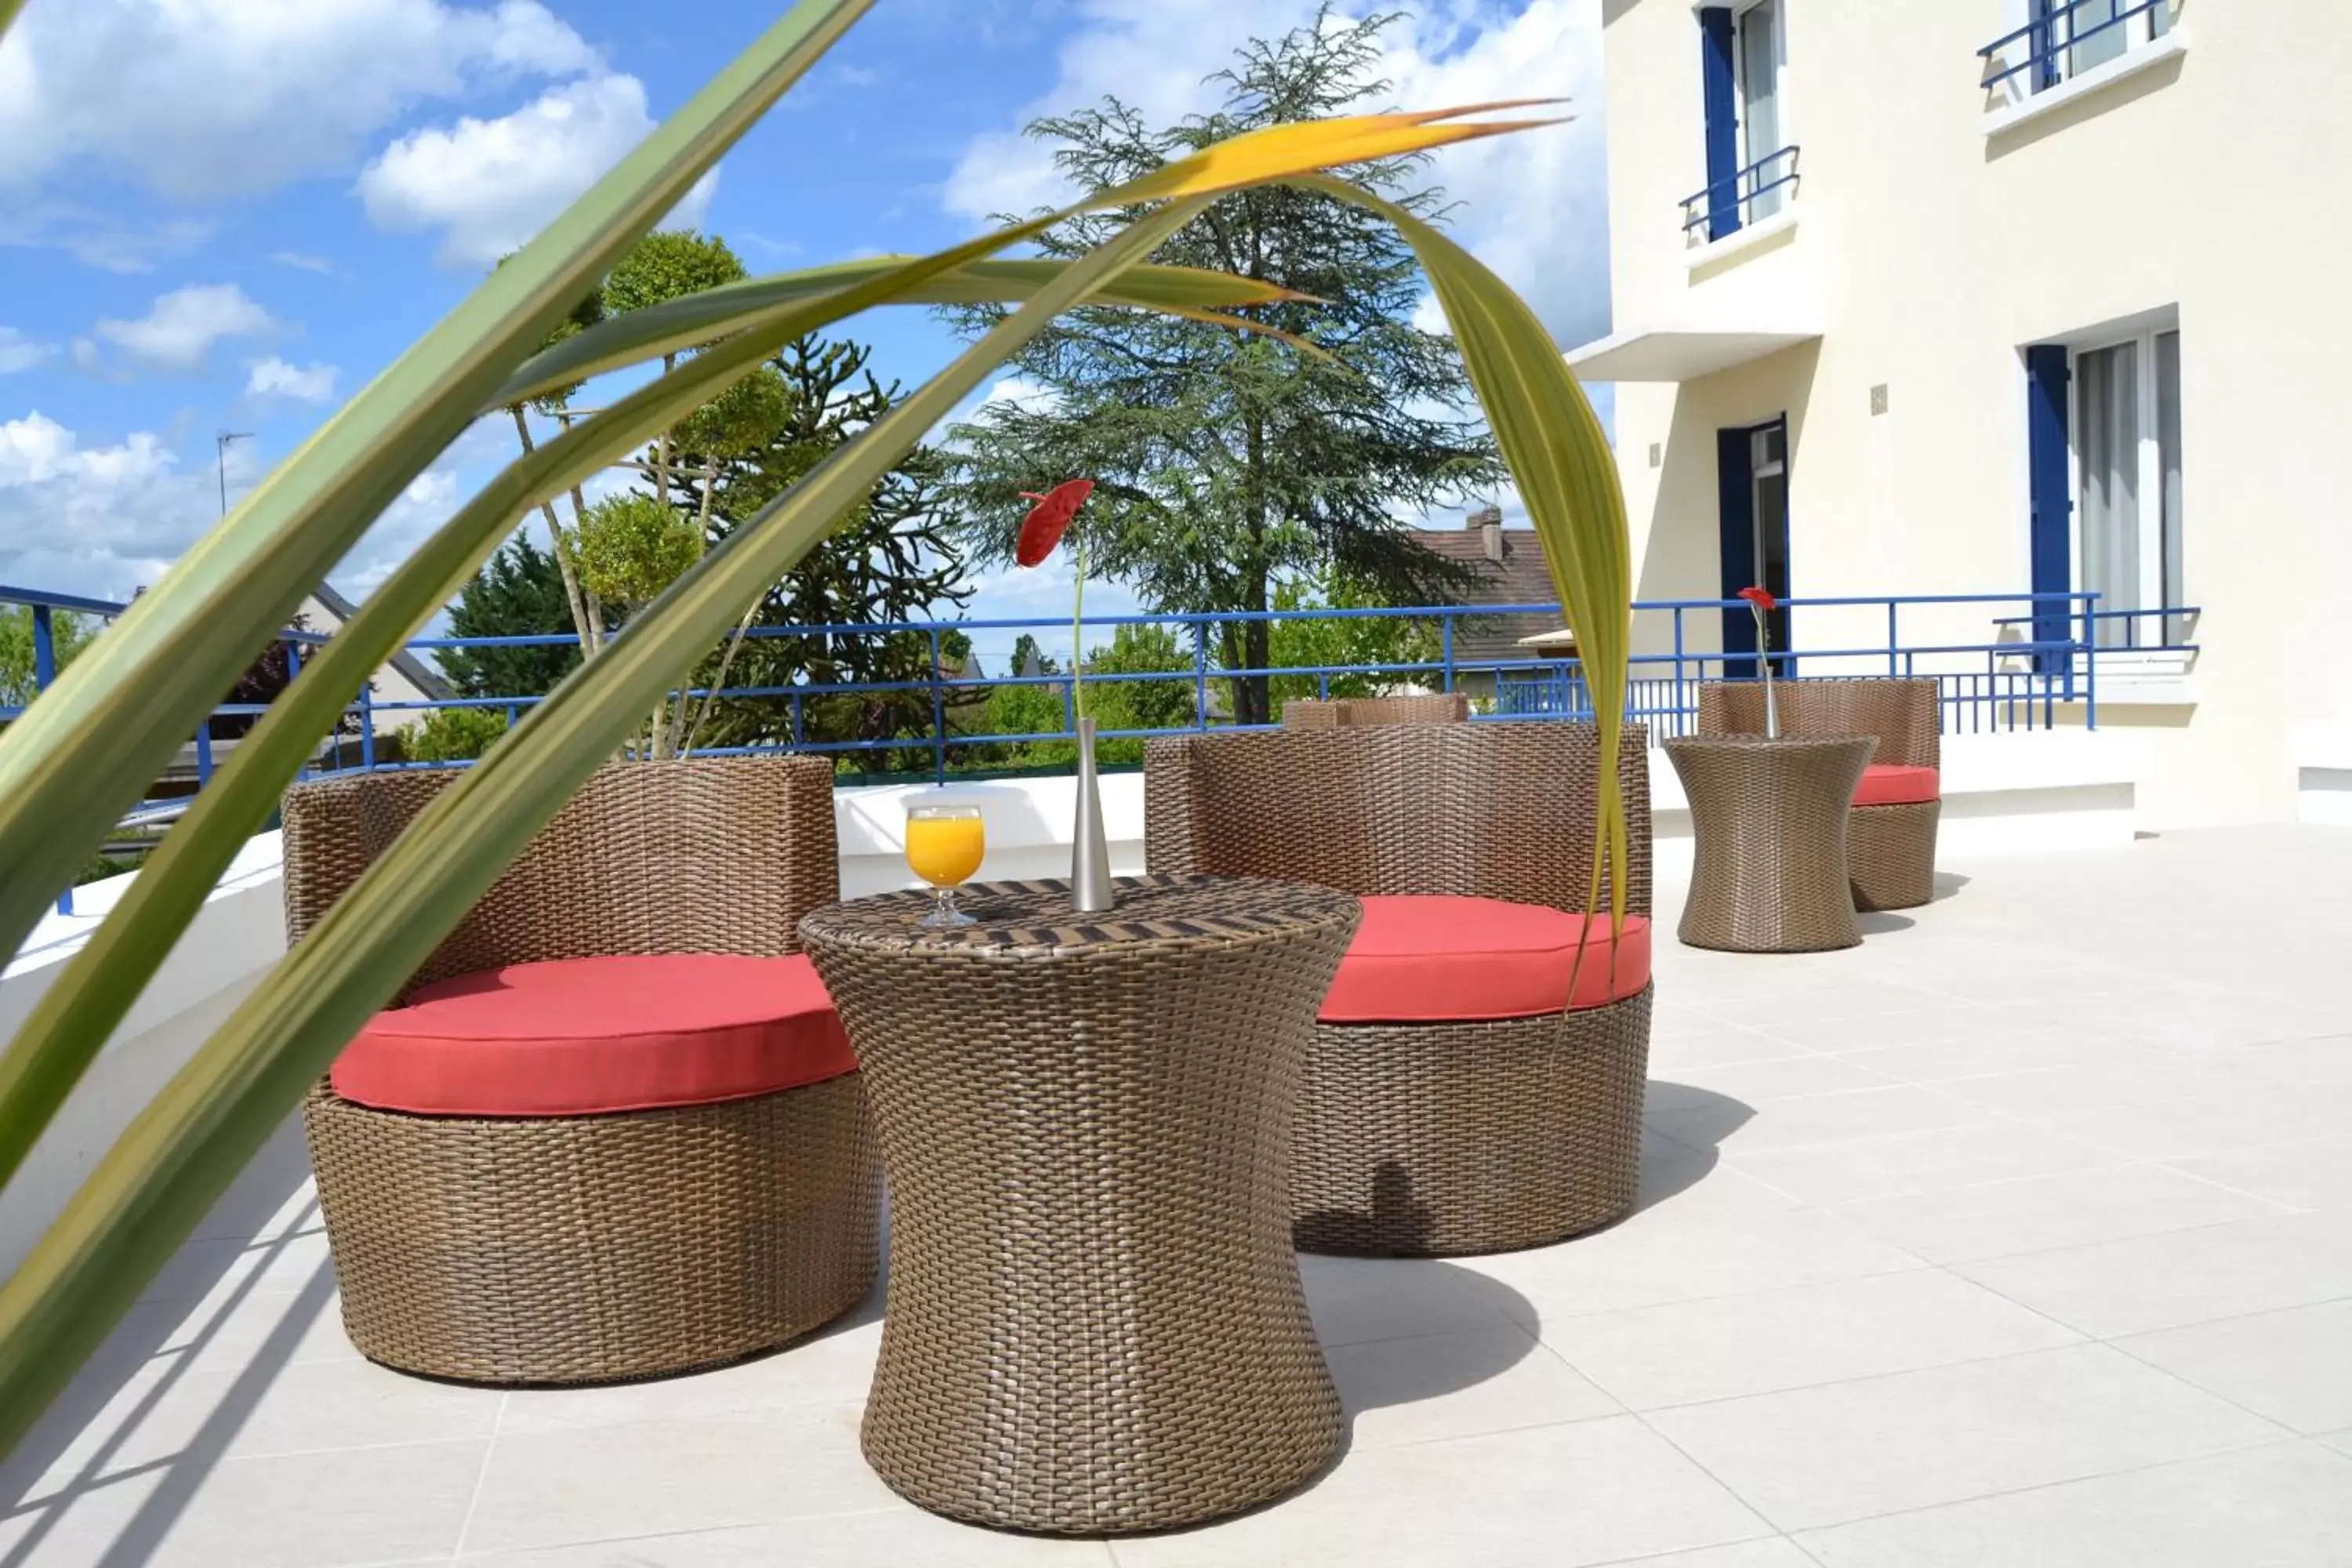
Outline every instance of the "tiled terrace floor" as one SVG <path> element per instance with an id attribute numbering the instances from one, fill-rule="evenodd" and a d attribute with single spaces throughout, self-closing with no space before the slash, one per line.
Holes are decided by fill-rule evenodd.
<path id="1" fill-rule="evenodd" d="M 856 1431 L 880 1307 L 788 1353 L 711 1375 L 614 1391 L 504 1394 L 418 1383 L 359 1361 L 340 1334 L 323 1236 L 289 1144 L 166 1274 L 50 1428 L 0 1479 L 0 1563 L 296 1567 L 417 1561 L 537 1568 L 653 1564 L 1127 1565 L 1648 1564 L 1650 1568 L 2285 1568 L 2352 1563 L 2352 834 L 2314 829 L 2177 835 L 2121 850 L 1954 865 L 1945 900 L 1909 917 L 1877 917 L 1859 951 L 1786 960 L 1662 950 L 1645 1208 L 1615 1229 L 1543 1252 L 1455 1263 L 1307 1261 L 1305 1279 L 1352 1418 L 1352 1447 L 1318 1486 L 1222 1528 L 1109 1545 L 991 1536 L 903 1507 L 860 1462 Z"/>

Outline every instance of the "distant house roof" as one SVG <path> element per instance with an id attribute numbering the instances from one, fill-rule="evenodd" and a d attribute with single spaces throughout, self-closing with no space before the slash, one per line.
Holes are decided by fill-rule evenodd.
<path id="1" fill-rule="evenodd" d="M 425 698 L 433 700 L 446 700 L 453 694 L 446 678 L 404 647 L 392 656 L 386 663 Z M 335 626 L 312 629 L 331 634 L 356 615 L 357 606 L 323 580 L 319 583 L 310 597 L 335 621 Z"/>
<path id="2" fill-rule="evenodd" d="M 1484 514 L 1473 514 L 1473 522 L 1461 529 L 1412 531 L 1412 537 L 1431 552 L 1476 572 L 1476 580 L 1453 595 L 1452 603 L 1468 606 L 1482 605 L 1558 605 L 1559 596 L 1532 529 L 1505 529 Z M 1458 622 L 1454 654 L 1458 662 L 1517 661 L 1541 657 L 1538 651 L 1519 646 L 1521 638 L 1560 629 L 1561 616 L 1556 609 L 1546 613 L 1496 616 Z"/>

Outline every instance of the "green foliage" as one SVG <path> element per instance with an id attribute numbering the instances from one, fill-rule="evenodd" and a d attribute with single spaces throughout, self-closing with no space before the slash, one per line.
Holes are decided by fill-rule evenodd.
<path id="1" fill-rule="evenodd" d="M 740 260 L 722 238 L 692 231 L 667 230 L 648 234 L 629 250 L 606 279 L 602 294 L 603 310 L 609 315 L 620 315 L 745 279 L 749 275 Z"/>
<path id="2" fill-rule="evenodd" d="M 500 709 L 483 707 L 436 708 L 428 711 L 424 721 L 400 735 L 401 750 L 406 760 L 424 763 L 446 763 L 478 759 L 508 730 L 506 713 Z"/>
<path id="3" fill-rule="evenodd" d="M 648 494 L 634 490 L 609 496 L 592 505 L 582 517 L 575 534 L 582 584 L 606 602 L 638 606 L 656 597 L 699 556 L 699 543 L 692 519 Z"/>
<path id="4" fill-rule="evenodd" d="M 1443 633 L 1438 621 L 1383 616 L 1276 622 L 1270 635 L 1271 665 L 1277 667 L 1396 666 L 1435 662 L 1443 658 Z M 1341 572 L 1278 584 L 1274 595 L 1275 610 L 1389 608 L 1391 602 L 1371 586 Z M 1426 673 L 1386 677 L 1358 675 L 1330 677 L 1328 696 L 1347 698 L 1380 695 L 1402 686 L 1431 684 Z M 1270 684 L 1275 714 L 1290 700 L 1322 695 L 1322 683 L 1314 676 L 1275 676 Z"/>
<path id="5" fill-rule="evenodd" d="M 0 606 L 0 707 L 21 707 L 30 702 L 35 693 L 35 665 L 31 608 L 24 605 Z M 98 623 L 67 611 L 52 611 L 52 647 L 58 670 L 61 670 L 81 652 L 99 629 Z"/>
<path id="6" fill-rule="evenodd" d="M 1173 316 L 1099 310 L 1078 310 L 1037 337 L 1017 361 L 1022 376 L 1052 395 L 1025 403 L 996 400 L 951 433 L 961 453 L 950 495 L 965 544 L 986 563 L 1007 558 L 1028 492 L 1076 476 L 1099 480 L 1084 521 L 1097 573 L 1129 584 L 1153 609 L 1265 611 L 1283 577 L 1339 570 L 1394 603 L 1445 598 L 1465 575 L 1406 538 L 1397 518 L 1493 485 L 1504 472 L 1451 340 L 1412 324 L 1427 287 L 1412 248 L 1384 219 L 1321 192 L 1267 186 L 1226 195 L 1157 253 L 1157 260 L 1213 268 L 1299 289 L 1316 300 L 1246 307 L 1237 313 L 1318 343 L 1330 358 Z M 1120 100 L 1033 123 L 1030 132 L 1053 143 L 1061 173 L 1091 190 L 1110 187 L 1211 142 L 1255 128 L 1363 110 L 1388 89 L 1374 75 L 1386 16 L 1351 23 L 1327 12 L 1311 26 L 1242 48 L 1218 110 L 1157 129 Z M 1420 161 L 1399 157 L 1356 165 L 1353 183 L 1427 216 L 1443 212 L 1443 195 L 1422 184 Z M 1081 255 L 1120 220 L 1105 213 L 1059 223 L 1038 242 L 1047 256 Z M 1272 663 L 1265 625 L 1252 622 L 1220 636 L 1220 663 L 1240 668 Z M 1265 679 L 1234 681 L 1235 719 L 1260 722 L 1273 716 Z M 1001 307 L 975 306 L 949 313 L 970 334 L 1003 318 Z"/>
<path id="7" fill-rule="evenodd" d="M 547 334 L 540 346 L 542 352 L 572 338 L 605 319 L 604 294 L 602 287 L 583 297 Z M 581 390 L 581 383 L 572 383 L 530 400 L 528 406 L 551 416 L 568 405 L 570 399 Z M 518 252 L 500 258 L 492 270 L 507 266 Z"/>
<path id="8" fill-rule="evenodd" d="M 1196 658 L 1188 639 L 1172 628 L 1155 625 L 1123 625 L 1115 628 L 1110 643 L 1091 647 L 1083 665 L 1084 702 L 1099 732 L 1186 728 L 1195 723 L 1198 693 L 1193 679 L 1120 679 L 1150 672 L 1196 672 Z M 970 734 L 1031 734 L 1066 731 L 1070 726 L 1066 683 L 995 687 L 963 728 Z M 961 770 L 1066 767 L 1076 763 L 1076 741 L 1058 739 L 959 746 L 951 754 L 953 763 Z M 1140 765 L 1144 740 L 1125 737 L 1097 740 L 1097 761 L 1105 765 Z"/>
<path id="9" fill-rule="evenodd" d="M 558 566 L 551 554 L 536 547 L 525 533 L 519 532 L 474 576 L 450 608 L 448 627 L 451 637 L 474 637 L 569 634 L 573 629 Z M 577 645 L 571 644 L 440 650 L 438 661 L 457 692 L 468 697 L 543 695 L 581 662 Z"/>

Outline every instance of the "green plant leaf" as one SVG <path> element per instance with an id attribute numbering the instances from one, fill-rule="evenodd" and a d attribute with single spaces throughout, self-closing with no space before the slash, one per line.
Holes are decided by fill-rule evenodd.
<path id="1" fill-rule="evenodd" d="M 637 237 L 647 231 L 873 2 L 869 0 L 803 0 L 299 447 L 136 603 L 0 739 L 0 952 L 16 952 L 56 892 L 209 713 L 248 662 L 386 506 L 462 431 L 475 411 Z"/>
<path id="2" fill-rule="evenodd" d="M 1631 649 L 1632 554 L 1616 461 L 1597 416 L 1548 331 L 1522 299 L 1476 258 L 1425 221 L 1344 181 L 1309 174 L 1294 183 L 1377 212 L 1397 226 L 1413 247 L 1446 315 L 1472 383 L 1531 518 L 1578 645 L 1584 676 L 1592 697 L 1600 742 L 1600 828 L 1589 908 L 1598 900 L 1602 863 L 1608 866 L 1612 923 L 1622 923 L 1627 883 L 1624 806 L 1617 763 L 1622 731 Z"/>
<path id="3" fill-rule="evenodd" d="M 608 319 L 546 350 L 520 367 L 497 392 L 483 411 L 508 407 L 584 379 L 705 343 L 756 324 L 773 310 L 867 281 L 904 266 L 908 257 L 878 257 L 745 280 Z M 1276 286 L 1199 268 L 1145 265 L 1133 269 L 1090 301 L 1194 315 L 1304 298 Z M 906 304 L 1010 303 L 1027 299 L 1064 265 L 1056 260 L 977 260 L 895 295 L 892 301 Z M 1024 224 L 1015 227 L 1033 234 L 1040 225 Z"/>
<path id="4" fill-rule="evenodd" d="M 622 739 L 689 658 L 726 632 L 745 600 L 788 570 L 872 484 L 1027 339 L 1191 219 L 1206 204 L 1185 200 L 1144 216 L 1055 278 L 947 368 L 719 543 L 437 799 L 258 987 L 128 1129 L 27 1259 L 0 1289 L 0 1453 L 10 1449 L 318 1075 Z"/>

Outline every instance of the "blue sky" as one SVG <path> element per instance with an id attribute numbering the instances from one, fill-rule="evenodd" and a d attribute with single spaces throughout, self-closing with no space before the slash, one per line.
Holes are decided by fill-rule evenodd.
<path id="1" fill-rule="evenodd" d="M 232 500 L 469 289 L 490 260 L 523 239 L 780 13 L 782 0 L 702 0 L 656 6 L 596 0 L 34 0 L 0 49 L 0 583 L 116 596 L 156 577 L 217 513 L 215 435 L 252 432 L 231 450 Z M 1302 0 L 882 0 L 807 81 L 733 151 L 681 216 L 727 237 L 757 272 L 880 250 L 928 250 L 964 237 L 988 212 L 1034 205 L 1056 194 L 1050 166 L 1017 132 L 1025 120 L 1116 92 L 1161 117 L 1204 106 L 1202 80 L 1249 31 L 1272 32 L 1312 14 Z M 1556 94 L 1574 99 L 1575 124 L 1444 153 L 1437 176 L 1463 203 L 1456 231 L 1529 295 L 1565 344 L 1607 331 L 1596 0 L 1436 0 L 1391 29 L 1388 66 L 1399 100 L 1422 105 Z M 485 426 L 446 452 L 333 576 L 358 596 L 508 455 L 511 431 Z M 887 310 L 859 321 L 880 375 L 913 384 L 944 363 L 954 342 L 922 312 Z M 1045 577 L 986 582 L 974 615 L 1057 614 L 1063 585 Z"/>

